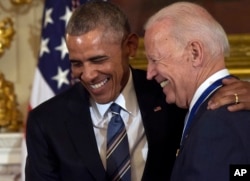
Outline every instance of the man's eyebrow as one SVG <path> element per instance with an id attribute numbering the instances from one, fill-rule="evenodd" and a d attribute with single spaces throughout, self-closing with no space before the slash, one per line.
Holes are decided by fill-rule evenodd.
<path id="1" fill-rule="evenodd" d="M 99 59 L 105 59 L 109 57 L 105 55 L 97 55 L 99 56 L 89 57 L 91 58 L 87 59 L 91 61 Z"/>
<path id="2" fill-rule="evenodd" d="M 78 62 L 80 60 L 74 59 L 69 59 L 70 62 Z"/>

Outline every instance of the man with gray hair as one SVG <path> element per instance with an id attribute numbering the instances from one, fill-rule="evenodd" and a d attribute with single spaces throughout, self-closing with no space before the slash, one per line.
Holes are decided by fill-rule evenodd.
<path id="1" fill-rule="evenodd" d="M 182 108 L 189 108 L 184 127 L 179 152 L 173 169 L 171 181 L 228 181 L 230 173 L 230 165 L 235 164 L 250 164 L 250 111 L 246 111 L 230 112 L 225 105 L 216 110 L 207 110 L 208 99 L 222 86 L 222 79 L 227 78 L 231 76 L 225 66 L 225 56 L 229 56 L 229 45 L 227 36 L 221 25 L 210 15 L 206 9 L 194 3 L 186 2 L 177 2 L 164 8 L 159 11 L 149 19 L 145 26 L 145 35 L 144 40 L 146 53 L 148 61 L 147 74 L 148 79 L 154 79 L 161 85 L 166 97 L 166 103 L 173 103 Z M 239 104 L 239 98 L 236 91 L 234 92 L 235 104 Z"/>

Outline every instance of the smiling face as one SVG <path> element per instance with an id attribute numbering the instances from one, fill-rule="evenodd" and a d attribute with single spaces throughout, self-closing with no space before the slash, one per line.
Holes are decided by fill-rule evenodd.
<path id="1" fill-rule="evenodd" d="M 171 103 L 176 103 L 180 107 L 187 108 L 190 101 L 189 90 L 192 89 L 190 85 L 192 80 L 190 76 L 192 71 L 190 64 L 190 59 L 187 47 L 176 42 L 176 40 L 167 32 L 170 31 L 166 29 L 169 25 L 159 22 L 161 23 L 156 23 L 148 29 L 146 30 L 144 38 L 145 49 L 148 61 L 147 72 L 147 79 L 155 79 L 163 87 L 163 91 L 166 96 L 166 102 Z"/>
<path id="2" fill-rule="evenodd" d="M 72 73 L 74 77 L 79 79 L 83 85 L 88 91 L 93 99 L 98 103 L 103 104 L 107 103 L 116 99 L 126 84 L 128 80 L 129 76 L 129 59 L 130 53 L 129 49 L 127 45 L 128 39 L 124 40 L 123 43 L 114 39 L 112 35 L 102 30 L 95 29 L 84 34 L 77 36 L 72 36 L 67 34 L 66 38 L 66 42 L 69 52 L 69 57 L 71 64 Z"/>

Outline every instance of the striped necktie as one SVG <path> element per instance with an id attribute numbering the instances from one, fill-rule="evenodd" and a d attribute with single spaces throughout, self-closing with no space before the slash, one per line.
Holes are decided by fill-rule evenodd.
<path id="1" fill-rule="evenodd" d="M 112 113 L 112 117 L 109 123 L 107 133 L 107 150 L 106 154 L 107 164 L 107 172 L 110 180 L 115 181 L 130 181 L 131 179 L 130 157 L 128 141 L 126 130 L 124 123 L 120 115 L 121 106 L 117 105 L 118 104 L 113 103 L 110 108 L 110 109 Z"/>

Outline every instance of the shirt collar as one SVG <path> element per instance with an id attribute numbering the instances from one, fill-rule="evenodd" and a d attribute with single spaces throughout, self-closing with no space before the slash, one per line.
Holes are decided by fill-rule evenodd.
<path id="1" fill-rule="evenodd" d="M 117 103 L 118 105 L 122 107 L 122 109 L 127 111 L 129 113 L 133 114 L 134 109 L 133 105 L 136 105 L 132 102 L 137 100 L 133 98 L 135 96 L 134 87 L 132 79 L 132 73 L 130 69 L 129 79 L 123 90 L 119 95 L 115 101 L 107 103 L 108 104 L 99 104 L 91 100 L 91 105 L 94 107 L 101 117 L 103 117 L 108 110 L 110 106 L 113 102 Z M 128 100 L 130 101 L 125 101 Z"/>
<path id="2" fill-rule="evenodd" d="M 217 80 L 222 78 L 228 75 L 229 75 L 229 71 L 227 69 L 223 69 L 215 73 L 209 77 L 199 86 L 194 95 L 190 104 L 189 109 L 190 110 L 191 110 L 193 106 L 198 99 L 205 90 L 212 84 Z"/>

